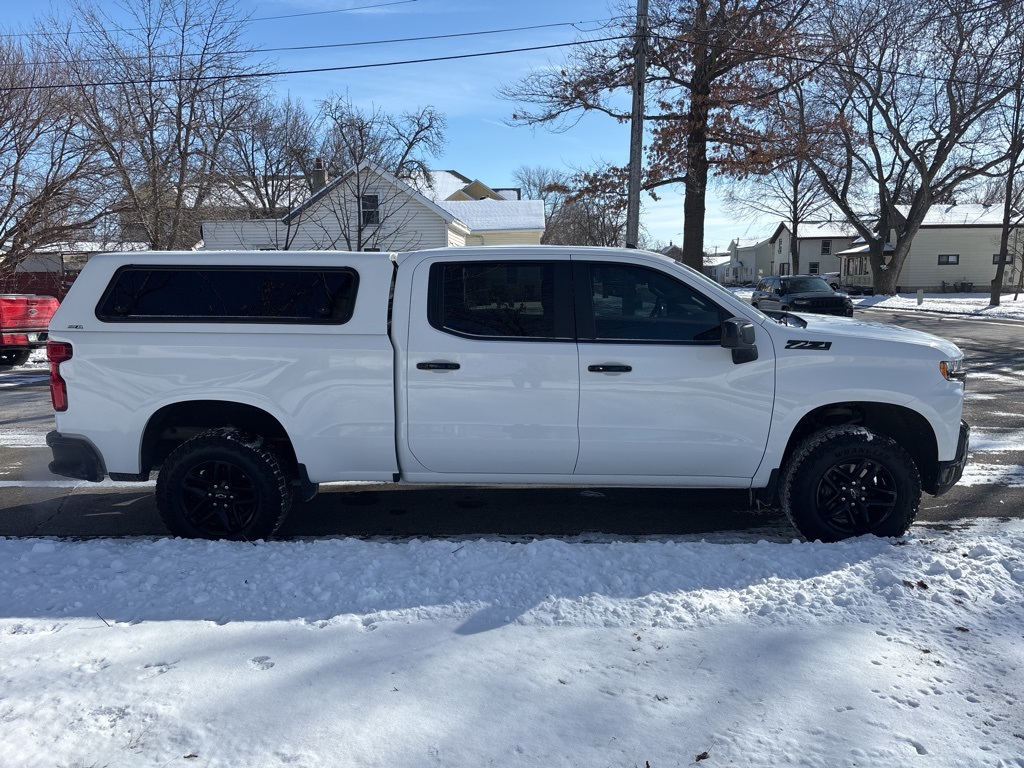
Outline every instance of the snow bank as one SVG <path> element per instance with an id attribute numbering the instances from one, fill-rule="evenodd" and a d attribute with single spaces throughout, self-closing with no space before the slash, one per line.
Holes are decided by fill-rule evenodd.
<path id="1" fill-rule="evenodd" d="M 1024 765 L 1024 718 L 1019 698 L 1024 685 L 1024 522 L 983 521 L 955 529 L 919 526 L 903 541 L 866 538 L 835 544 L 767 542 L 737 534 L 729 545 L 696 540 L 370 541 L 346 539 L 248 544 L 170 540 L 0 540 L 0 734 L 8 765 L 397 766 L 672 766 L 691 763 L 706 751 L 709 766 L 722 765 Z"/>

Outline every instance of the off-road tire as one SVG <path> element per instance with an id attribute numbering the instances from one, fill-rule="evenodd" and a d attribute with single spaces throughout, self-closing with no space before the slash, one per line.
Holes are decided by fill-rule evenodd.
<path id="1" fill-rule="evenodd" d="M 209 430 L 181 444 L 166 459 L 157 478 L 156 501 L 161 519 L 172 534 L 179 537 L 252 541 L 270 538 L 286 517 L 291 507 L 292 495 L 287 478 L 273 449 L 261 438 L 247 435 L 232 427 Z"/>
<path id="2" fill-rule="evenodd" d="M 784 468 L 781 480 L 780 496 L 783 509 L 793 524 L 807 540 L 836 541 L 865 534 L 890 537 L 903 535 L 916 518 L 921 498 L 921 482 L 918 468 L 907 452 L 893 439 L 856 426 L 836 426 L 816 432 L 799 444 Z"/>

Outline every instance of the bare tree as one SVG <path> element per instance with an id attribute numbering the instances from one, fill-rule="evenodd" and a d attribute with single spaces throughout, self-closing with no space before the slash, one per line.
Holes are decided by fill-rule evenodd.
<path id="1" fill-rule="evenodd" d="M 51 87 L 64 79 L 60 65 L 48 61 L 37 43 L 20 44 L 8 37 L 0 41 L 0 210 L 0 243 L 6 252 L 0 266 L 2 272 L 11 272 L 28 256 L 55 244 L 82 239 L 107 211 L 104 187 L 105 172 L 97 151 L 79 117 L 81 106 L 67 90 Z"/>
<path id="2" fill-rule="evenodd" d="M 728 185 L 725 190 L 724 199 L 729 208 L 739 214 L 767 215 L 783 219 L 791 230 L 790 247 L 790 258 L 794 275 L 800 273 L 799 258 L 799 232 L 802 224 L 813 219 L 829 207 L 830 201 L 813 171 L 802 158 L 797 158 L 770 166 L 762 172 L 752 172 Z"/>
<path id="3" fill-rule="evenodd" d="M 445 117 L 431 106 L 394 115 L 376 107 L 366 110 L 357 107 L 347 95 L 333 95 L 321 102 L 317 125 L 320 138 L 319 157 L 323 159 L 324 171 L 334 179 L 305 204 L 284 218 L 286 247 L 306 247 L 355 251 L 409 249 L 419 245 L 412 221 L 419 211 L 412 203 L 411 190 L 430 189 L 429 159 L 440 153 L 444 145 Z"/>
<path id="4" fill-rule="evenodd" d="M 560 212 L 565 204 L 566 192 L 572 182 L 571 173 L 543 166 L 520 166 L 513 173 L 513 178 L 520 185 L 524 199 L 542 200 L 545 206 L 546 230 L 540 241 L 545 244 L 557 242 L 566 243 L 572 238 L 568 232 L 560 232 L 559 227 L 570 222 L 572 217 L 563 217 Z"/>
<path id="5" fill-rule="evenodd" d="M 816 5 L 808 0 L 698 0 L 684 5 L 672 0 L 652 0 L 649 15 L 650 41 L 646 81 L 649 100 L 644 118 L 654 125 L 645 190 L 678 183 L 684 186 L 683 261 L 696 269 L 702 269 L 706 197 L 714 147 L 731 144 L 738 127 L 739 108 L 778 92 L 787 82 L 787 71 L 769 65 L 780 56 L 805 47 L 796 31 Z M 618 95 L 632 88 L 634 8 L 629 1 L 619 3 L 620 20 L 600 32 L 591 42 L 573 48 L 564 64 L 537 70 L 518 83 L 501 89 L 500 94 L 518 104 L 511 122 L 526 125 L 546 124 L 556 130 L 567 130 L 586 113 L 602 113 L 625 123 L 630 117 L 629 108 Z M 626 171 L 619 167 L 620 184 Z"/>
<path id="6" fill-rule="evenodd" d="M 83 107 L 81 114 L 105 153 L 106 159 L 118 179 L 123 200 L 125 238 L 144 240 L 154 250 L 191 247 L 199 240 L 198 221 L 216 189 L 221 156 L 227 147 L 228 127 L 241 118 L 250 102 L 252 81 L 243 77 L 253 70 L 239 41 L 244 19 L 231 0 L 126 0 L 123 7 L 131 21 L 122 24 L 87 0 L 72 0 L 74 25 L 83 35 L 68 35 L 56 46 L 68 61 Z"/>
<path id="7" fill-rule="evenodd" d="M 365 161 L 372 162 L 400 179 L 421 182 L 429 178 L 429 159 L 441 153 L 445 143 L 446 118 L 431 106 L 395 114 L 389 113 L 378 107 L 363 109 L 354 104 L 347 94 L 334 94 L 320 102 L 320 130 L 323 137 L 319 156 L 324 157 L 328 170 L 333 174 L 342 173 Z"/>
<path id="8" fill-rule="evenodd" d="M 1015 62 L 1011 69 L 1015 87 L 1007 97 L 1002 109 L 1001 132 L 1006 141 L 1004 176 L 1001 180 L 1002 201 L 1002 215 L 996 271 L 991 284 L 990 304 L 997 307 L 1000 303 L 1006 267 L 1013 264 L 1018 257 L 1024 260 L 1024 253 L 1016 253 L 1020 246 L 1020 229 L 1023 223 L 1021 209 L 1024 198 L 1024 29 L 1017 26 L 1008 49 L 1014 51 Z M 1023 263 L 1018 284 L 1024 281 L 1024 265 Z M 1011 248 L 1011 236 L 1016 247 Z"/>
<path id="9" fill-rule="evenodd" d="M 769 127 L 764 140 L 801 146 L 824 191 L 869 245 L 875 292 L 893 294 L 913 239 L 933 203 L 950 197 L 966 183 L 995 169 L 1004 153 L 993 144 L 994 110 L 1015 87 L 1006 74 L 1010 59 L 1004 46 L 1021 20 L 1019 3 L 974 4 L 968 0 L 944 0 L 924 5 L 913 0 L 845 0 L 830 6 L 819 34 L 840 42 L 825 76 L 804 80 L 789 93 L 790 124 Z M 897 235 L 890 251 L 886 246 L 891 231 Z"/>
<path id="10" fill-rule="evenodd" d="M 562 202 L 549 220 L 545 238 L 545 243 L 561 245 L 621 246 L 625 243 L 626 212 L 627 201 L 624 187 L 619 182 L 617 170 L 605 164 L 589 170 L 578 170 L 566 180 L 550 183 L 550 192 L 562 197 Z"/>
<path id="11" fill-rule="evenodd" d="M 312 118 L 300 102 L 287 98 L 279 102 L 271 93 L 261 92 L 253 96 L 236 121 L 228 126 L 227 147 L 221 158 L 220 181 L 244 207 L 246 215 L 253 218 L 281 216 L 312 191 L 310 185 L 311 163 L 318 150 L 320 141 Z"/>

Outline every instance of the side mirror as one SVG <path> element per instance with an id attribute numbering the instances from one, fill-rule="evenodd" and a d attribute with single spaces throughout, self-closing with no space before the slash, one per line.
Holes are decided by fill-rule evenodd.
<path id="1" fill-rule="evenodd" d="M 758 360 L 758 354 L 756 343 L 755 326 L 750 320 L 733 317 L 723 321 L 721 347 L 731 349 L 734 365 Z"/>

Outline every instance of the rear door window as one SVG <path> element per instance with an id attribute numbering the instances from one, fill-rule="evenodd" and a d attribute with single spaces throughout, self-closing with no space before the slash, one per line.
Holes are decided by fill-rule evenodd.
<path id="1" fill-rule="evenodd" d="M 574 338 L 569 262 L 486 262 L 437 263 L 431 266 L 429 302 L 429 321 L 432 326 L 445 332 L 471 337 L 545 340 Z"/>

